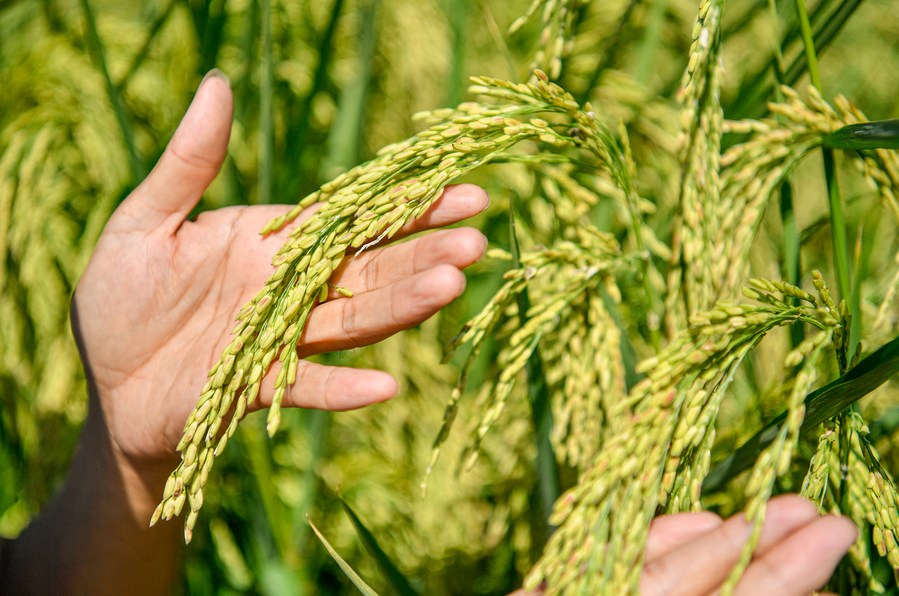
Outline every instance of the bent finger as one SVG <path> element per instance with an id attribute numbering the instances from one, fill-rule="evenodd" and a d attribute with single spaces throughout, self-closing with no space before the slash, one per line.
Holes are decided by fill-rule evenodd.
<path id="1" fill-rule="evenodd" d="M 486 236 L 472 228 L 460 228 L 452 230 L 441 230 L 410 241 L 364 253 L 357 258 L 347 259 L 335 272 L 330 281 L 334 285 L 349 289 L 356 295 L 387 286 L 441 264 L 449 264 L 459 269 L 463 269 L 473 264 L 483 255 L 487 245 Z M 337 292 L 332 290 L 331 297 L 337 297 Z"/>
<path id="2" fill-rule="evenodd" d="M 824 585 L 831 576 L 840 560 L 855 540 L 857 533 L 855 526 L 845 518 L 826 516 L 807 524 L 778 543 L 750 564 L 735 591 L 737 595 L 767 594 L 804 595 Z"/>
<path id="3" fill-rule="evenodd" d="M 718 587 L 728 576 L 740 557 L 743 548 L 752 531 L 752 527 L 741 513 L 730 518 L 714 530 L 705 533 L 645 565 L 641 582 L 641 594 L 693 594 L 710 592 Z M 772 499 L 769 503 L 756 552 L 764 552 L 793 532 L 817 518 L 817 513 L 812 503 L 798 497 L 788 495 Z"/>
<path id="4" fill-rule="evenodd" d="M 446 226 L 476 215 L 485 209 L 489 204 L 489 197 L 484 189 L 472 184 L 459 184 L 446 187 L 441 196 L 424 214 L 408 223 L 397 231 L 391 240 L 397 240 L 425 230 Z"/>
<path id="5" fill-rule="evenodd" d="M 416 326 L 434 314 L 461 294 L 465 286 L 465 276 L 453 265 L 442 264 L 391 285 L 353 297 L 326 302 L 313 309 L 298 348 L 301 356 L 368 345 L 386 338 L 402 330 Z"/>
<path id="6" fill-rule="evenodd" d="M 717 528 L 724 522 L 720 517 L 712 513 L 702 511 L 676 514 L 659 517 L 653 520 L 650 527 L 644 557 L 644 564 L 648 564 L 706 533 Z"/>
<path id="7" fill-rule="evenodd" d="M 282 402 L 282 407 L 297 407 L 335 411 L 343 411 L 356 409 L 388 400 L 396 395 L 398 388 L 397 382 L 390 374 L 376 370 L 331 366 L 300 360 L 298 364 L 296 382 L 286 390 Z M 274 382 L 281 365 L 276 362 L 263 381 L 259 399 L 251 405 L 250 411 L 270 407 L 274 390 Z"/>

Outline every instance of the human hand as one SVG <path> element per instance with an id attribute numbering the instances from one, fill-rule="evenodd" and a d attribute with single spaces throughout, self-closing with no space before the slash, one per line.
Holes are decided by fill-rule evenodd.
<path id="1" fill-rule="evenodd" d="M 793 494 L 773 498 L 769 503 L 759 542 L 752 560 L 734 591 L 738 595 L 775 594 L 780 596 L 807 595 L 827 582 L 841 558 L 855 540 L 858 531 L 847 519 L 834 516 L 820 516 L 812 503 Z M 752 528 L 741 513 L 725 520 L 710 512 L 690 512 L 659 517 L 652 522 L 647 541 L 640 592 L 644 596 L 665 595 L 666 596 L 716 594 L 738 561 Z M 534 593 L 521 590 L 510 596 L 538 596 L 543 590 Z"/>
<path id="2" fill-rule="evenodd" d="M 165 475 L 177 459 L 175 448 L 209 370 L 230 340 L 229 331 L 238 309 L 255 294 L 274 270 L 270 261 L 293 226 L 263 238 L 257 234 L 265 223 L 291 209 L 291 205 L 232 207 L 200 214 L 194 222 L 186 219 L 219 170 L 226 153 L 232 114 L 232 96 L 226 79 L 218 74 L 203 81 L 186 115 L 156 167 L 110 218 L 73 298 L 73 326 L 91 389 L 91 410 L 101 417 L 113 449 L 133 466 L 165 469 Z M 465 280 L 460 270 L 474 263 L 483 253 L 487 240 L 475 229 L 464 228 L 438 232 L 404 243 L 369 251 L 339 267 L 331 282 L 354 291 L 354 297 L 321 303 L 313 311 L 298 349 L 300 357 L 370 344 L 423 321 L 463 292 Z M 284 405 L 339 410 L 359 407 L 393 397 L 397 390 L 396 380 L 384 372 L 325 366 L 301 360 L 296 389 L 285 397 Z M 479 187 L 463 185 L 448 188 L 441 199 L 423 216 L 406 227 L 397 237 L 459 221 L 484 209 L 487 196 Z M 264 383 L 256 408 L 271 404 L 275 369 Z"/>
<path id="3" fill-rule="evenodd" d="M 811 502 L 793 495 L 784 495 L 773 499 L 769 502 L 760 538 L 752 560 L 735 589 L 736 595 L 772 594 L 785 595 L 805 595 L 824 585 L 831 576 L 840 560 L 856 538 L 857 531 L 849 520 L 834 516 L 820 516 Z M 651 525 L 644 560 L 644 569 L 641 581 L 641 595 L 715 594 L 738 561 L 743 547 L 751 532 L 751 527 L 741 513 L 724 521 L 712 513 L 696 512 L 658 517 Z"/>
<path id="4" fill-rule="evenodd" d="M 88 417 L 66 479 L 56 495 L 9 548 L 8 578 L 0 576 L 0 593 L 169 594 L 179 568 L 180 532 L 176 524 L 147 525 L 167 478 L 178 458 L 175 448 L 209 370 L 230 340 L 228 332 L 239 308 L 253 296 L 274 270 L 270 262 L 292 227 L 261 239 L 258 232 L 267 222 L 293 208 L 287 205 L 233 207 L 201 214 L 194 222 L 186 219 L 217 172 L 225 157 L 231 123 L 232 97 L 225 77 L 207 77 L 162 157 L 148 178 L 114 211 L 72 299 L 72 326 L 85 368 L 90 394 Z M 298 349 L 300 357 L 369 344 L 423 321 L 463 292 L 465 280 L 460 270 L 479 259 L 487 243 L 477 230 L 463 228 L 438 232 L 405 243 L 369 251 L 339 266 L 331 281 L 354 292 L 354 298 L 329 301 L 314 307 Z M 282 405 L 347 410 L 389 398 L 398 390 L 395 380 L 384 372 L 331 367 L 303 362 L 298 371 L 296 387 Z M 488 202 L 483 190 L 464 184 L 448 189 L 429 211 L 400 231 L 399 236 L 459 221 L 482 210 Z M 271 404 L 275 369 L 264 380 L 256 408 Z"/>

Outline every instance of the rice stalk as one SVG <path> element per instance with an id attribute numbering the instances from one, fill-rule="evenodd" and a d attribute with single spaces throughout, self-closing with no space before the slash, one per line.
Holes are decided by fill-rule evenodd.
<path id="1" fill-rule="evenodd" d="M 703 0 L 694 29 L 688 65 L 684 73 L 680 95 L 681 115 L 681 129 L 679 159 L 682 169 L 680 184 L 678 236 L 675 242 L 675 266 L 669 277 L 667 307 L 669 333 L 683 327 L 683 322 L 690 314 L 707 309 L 719 296 L 713 271 L 719 266 L 714 257 L 718 253 L 714 235 L 724 214 L 719 196 L 720 142 L 722 130 L 722 112 L 720 104 L 720 70 L 719 53 L 724 2 L 720 0 Z"/>
<path id="2" fill-rule="evenodd" d="M 805 341 L 787 357 L 788 363 L 802 362 L 787 400 L 787 418 L 776 439 L 762 452 L 751 471 L 746 487 L 747 504 L 745 514 L 747 521 L 753 526 L 749 538 L 743 548 L 738 562 L 721 588 L 722 594 L 732 594 L 740 578 L 750 562 L 759 540 L 765 516 L 767 502 L 773 494 L 775 481 L 788 472 L 794 454 L 798 447 L 799 433 L 805 414 L 804 398 L 814 385 L 817 362 L 830 337 L 831 329 Z"/>
<path id="3" fill-rule="evenodd" d="M 575 15 L 575 8 L 590 1 L 566 0 L 532 0 L 526 12 L 512 23 L 509 29 L 509 34 L 514 34 L 518 31 L 539 12 L 540 17 L 541 30 L 536 52 L 529 70 L 544 70 L 550 78 L 556 80 L 561 75 L 563 60 L 570 49 L 572 31 Z"/>
<path id="4" fill-rule="evenodd" d="M 715 246 L 723 247 L 722 257 L 713 271 L 713 278 L 719 281 L 719 295 L 723 298 L 731 296 L 745 275 L 749 252 L 768 203 L 774 191 L 808 153 L 821 145 L 827 134 L 857 120 L 858 116 L 845 98 L 836 100 L 842 106 L 839 112 L 824 101 L 814 89 L 810 87 L 808 100 L 802 100 L 797 92 L 788 87 L 781 87 L 785 102 L 771 104 L 768 109 L 781 120 L 767 119 L 759 121 L 748 120 L 725 123 L 724 130 L 728 132 L 750 133 L 748 140 L 729 149 L 722 157 L 721 221 L 713 241 Z M 859 155 L 855 162 L 878 192 L 886 208 L 896 215 L 897 162 L 894 152 L 878 150 L 875 157 Z"/>
<path id="5" fill-rule="evenodd" d="M 692 315 L 690 328 L 656 356 L 642 363 L 640 369 L 648 373 L 612 415 L 629 420 L 601 448 L 592 468 L 582 475 L 577 485 L 558 500 L 551 522 L 560 525 L 525 583 L 531 589 L 544 581 L 560 593 L 614 593 L 636 589 L 642 567 L 643 549 L 649 524 L 658 507 L 676 511 L 695 508 L 710 455 L 710 437 L 725 388 L 729 384 L 738 365 L 772 328 L 804 321 L 827 332 L 839 323 L 812 295 L 786 283 L 756 280 L 746 294 L 764 303 L 760 306 L 719 304 L 712 310 Z M 792 454 L 792 448 L 780 451 L 775 470 L 784 471 Z M 806 344 L 794 359 L 815 351 L 824 340 Z M 802 306 L 788 306 L 783 296 L 795 297 L 802 301 Z M 791 424 L 788 433 L 794 442 L 797 425 Z M 801 423 L 801 414 L 792 416 Z"/>
<path id="6" fill-rule="evenodd" d="M 279 229 L 313 203 L 323 203 L 318 211 L 294 229 L 271 263 L 277 269 L 256 297 L 240 309 L 229 346 L 210 372 L 194 411 L 188 418 L 178 447 L 183 459 L 170 478 L 151 522 L 180 515 L 189 499 L 191 507 L 185 526 L 185 540 L 190 541 L 192 529 L 203 501 L 202 492 L 216 456 L 222 452 L 250 404 L 258 397 L 262 378 L 276 359 L 281 363 L 266 427 L 271 436 L 278 429 L 282 398 L 295 381 L 298 362 L 296 347 L 309 315 L 330 276 L 350 251 L 360 252 L 395 235 L 405 224 L 422 215 L 437 199 L 445 185 L 527 139 L 558 147 L 571 147 L 577 140 L 622 176 L 623 163 L 617 153 L 606 145 L 608 133 L 564 91 L 539 73 L 536 82 L 518 85 L 493 79 L 475 78 L 472 92 L 510 103 L 497 106 L 470 103 L 420 116 L 434 124 L 411 139 L 383 148 L 377 158 L 338 177 L 302 200 L 292 211 L 272 221 L 262 230 L 263 234 Z M 542 112 L 561 112 L 576 119 L 579 135 L 564 134 L 536 115 Z M 522 349 L 507 354 L 508 360 L 521 363 Z M 490 411 L 493 417 L 501 410 L 502 399 Z M 230 414 L 232 420 L 224 427 L 223 420 Z M 508 377 L 503 387 L 512 387 Z"/>
<path id="7" fill-rule="evenodd" d="M 820 438 L 818 446 L 803 484 L 802 495 L 817 503 L 820 511 L 838 513 L 848 516 L 859 529 L 859 536 L 849 553 L 854 567 L 863 573 L 861 589 L 876 593 L 883 593 L 887 590 L 871 570 L 871 563 L 874 553 L 869 551 L 869 544 L 873 546 L 877 556 L 886 557 L 890 566 L 899 571 L 899 546 L 897 542 L 899 496 L 892 478 L 880 463 L 878 454 L 867 438 L 868 428 L 858 411 L 850 411 L 847 415 L 849 456 L 847 465 L 843 465 L 840 458 L 840 434 L 833 423 L 828 424 Z M 841 505 L 833 488 L 846 483 L 845 490 L 850 494 L 848 508 Z"/>
<path id="8" fill-rule="evenodd" d="M 551 336 L 559 324 L 559 317 L 573 303 L 595 292 L 605 275 L 624 264 L 619 262 L 619 249 L 614 239 L 600 232 L 582 235 L 579 242 L 564 241 L 551 248 L 525 252 L 520 256 L 520 267 L 506 271 L 505 282 L 486 306 L 464 326 L 462 330 L 447 347 L 448 356 L 465 343 L 471 346 L 444 416 L 444 423 L 435 440 L 431 462 L 425 475 L 429 475 L 439 455 L 440 448 L 450 431 L 467 384 L 468 374 L 485 341 L 497 326 L 502 326 L 508 342 L 500 351 L 498 356 L 501 372 L 497 380 L 489 385 L 482 400 L 480 422 L 463 454 L 466 467 L 470 468 L 476 460 L 481 442 L 491 427 L 500 417 L 518 376 L 543 336 Z M 530 308 L 519 324 L 516 298 L 525 288 L 530 292 Z M 592 437 L 585 435 L 580 440 L 593 441 Z M 584 413 L 592 417 L 596 413 Z"/>
<path id="9" fill-rule="evenodd" d="M 554 422 L 552 440 L 559 460 L 580 471 L 590 466 L 611 425 L 621 421 L 610 418 L 609 414 L 626 395 L 625 373 L 621 350 L 621 332 L 605 306 L 599 292 L 594 291 L 573 302 L 564 314 L 555 333 L 546 334 L 542 342 L 541 352 L 546 361 L 547 380 L 551 388 Z M 614 293 L 616 289 L 607 278 L 606 293 Z"/>

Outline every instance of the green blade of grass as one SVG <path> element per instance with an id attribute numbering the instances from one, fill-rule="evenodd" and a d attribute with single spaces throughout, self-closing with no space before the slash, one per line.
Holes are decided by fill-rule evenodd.
<path id="1" fill-rule="evenodd" d="M 278 495 L 275 488 L 271 448 L 265 439 L 264 418 L 245 421 L 243 428 L 243 440 L 242 444 L 245 448 L 245 457 L 260 495 L 261 511 L 265 518 L 272 545 L 280 560 L 295 566 L 297 558 L 292 541 L 288 510 Z"/>
<path id="2" fill-rule="evenodd" d="M 344 0 L 334 0 L 329 15 L 328 21 L 318 40 L 316 48 L 317 63 L 310 88 L 300 100 L 288 102 L 287 111 L 287 131 L 284 135 L 284 159 L 287 164 L 302 164 L 305 156 L 319 150 L 314 142 L 310 142 L 310 131 L 313 119 L 313 106 L 315 98 L 326 88 L 334 51 L 333 47 L 339 19 L 343 12 Z M 296 176 L 296 171 L 292 168 L 282 168 L 278 189 L 279 196 L 288 196 L 305 195 L 318 185 L 313 177 Z"/>
<path id="3" fill-rule="evenodd" d="M 840 298 L 850 304 L 850 312 L 860 314 L 859 296 L 852 291 L 850 267 L 851 258 L 848 243 L 843 205 L 838 182 L 834 155 L 832 149 L 824 147 L 822 153 L 830 216 L 834 269 L 837 276 Z M 794 0 L 800 24 L 801 35 L 811 82 L 819 92 L 824 92 L 818 66 L 816 47 L 812 30 L 805 4 L 806 0 Z M 860 317 L 853 317 L 850 326 L 850 347 L 854 347 L 860 336 Z M 841 366 L 840 374 L 847 371 Z"/>
<path id="4" fill-rule="evenodd" d="M 319 178 L 323 180 L 329 179 L 360 163 L 363 131 L 367 96 L 377 51 L 377 14 L 378 0 L 369 0 L 360 8 L 359 61 L 357 74 L 346 86 L 341 94 L 335 120 L 327 142 L 327 152 L 319 173 Z"/>
<path id="5" fill-rule="evenodd" d="M 273 103 L 274 85 L 274 62 L 272 36 L 272 5 L 271 0 L 262 0 L 261 13 L 261 68 L 259 116 L 259 162 L 257 203 L 270 203 L 272 198 L 272 182 L 274 143 L 274 107 Z"/>
<path id="6" fill-rule="evenodd" d="M 805 398 L 806 416 L 801 428 L 802 434 L 808 434 L 817 428 L 824 421 L 836 415 L 884 383 L 899 371 L 899 335 L 863 360 L 855 367 L 845 374 L 811 393 Z M 724 486 L 732 478 L 752 466 L 763 449 L 777 437 L 781 426 L 786 418 L 786 413 L 782 413 L 729 456 L 712 468 L 703 485 L 703 492 L 713 492 Z"/>
<path id="7" fill-rule="evenodd" d="M 742 85 L 735 98 L 725 109 L 725 116 L 730 119 L 738 119 L 761 116 L 771 95 L 772 87 L 770 75 L 777 67 L 777 60 L 774 56 L 766 65 L 753 76 L 746 77 L 748 84 Z M 833 11 L 829 10 L 832 0 L 822 0 L 816 7 L 810 18 L 815 47 L 819 55 L 823 54 L 864 0 L 843 0 Z M 782 84 L 793 85 L 806 72 L 808 63 L 803 52 L 792 60 L 783 73 Z M 784 39 L 781 46 L 784 50 L 802 35 L 797 22 Z"/>
<path id="8" fill-rule="evenodd" d="M 219 52 L 223 44 L 225 35 L 225 26 L 227 22 L 228 12 L 225 6 L 227 0 L 206 0 L 202 2 L 183 2 L 189 9 L 196 34 L 196 38 L 200 57 L 199 62 L 199 71 L 204 73 L 216 66 Z M 254 24 L 251 19 L 248 25 L 252 29 Z M 251 6 L 254 11 L 257 3 L 253 2 Z"/>
<path id="9" fill-rule="evenodd" d="M 642 85 L 646 85 L 653 68 L 653 60 L 660 42 L 661 33 L 670 0 L 657 0 L 651 7 L 645 33 L 637 52 L 636 64 L 634 68 L 634 79 Z"/>
<path id="10" fill-rule="evenodd" d="M 365 596 L 379 596 L 351 567 L 337 552 L 313 523 L 309 515 L 306 515 L 307 522 L 315 534 L 333 559 L 356 588 Z"/>
<path id="11" fill-rule="evenodd" d="M 112 107 L 119 125 L 129 158 L 132 178 L 135 184 L 143 178 L 145 171 L 137 150 L 132 128 L 128 118 L 119 92 L 112 80 L 109 72 L 104 49 L 98 31 L 95 18 L 89 0 L 80 0 L 85 20 L 87 40 L 89 46 L 93 54 L 105 83 L 108 98 Z"/>
<path id="12" fill-rule="evenodd" d="M 379 569 L 395 593 L 401 596 L 417 596 L 417 592 L 406 577 L 396 566 L 380 546 L 374 536 L 339 493 L 338 498 L 345 512 L 349 518 L 358 536 L 368 552 L 374 559 Z"/>
<path id="13" fill-rule="evenodd" d="M 468 81 L 465 76 L 465 58 L 466 40 L 468 29 L 467 25 L 470 2 L 472 0 L 444 0 L 443 7 L 450 24 L 453 42 L 452 49 L 451 65 L 447 83 L 447 105 L 454 106 L 462 101 Z"/>
<path id="14" fill-rule="evenodd" d="M 858 150 L 877 149 L 899 149 L 899 118 L 890 120 L 878 121 L 848 125 L 826 136 L 822 142 L 825 147 L 833 149 Z"/>
<path id="15" fill-rule="evenodd" d="M 553 512 L 553 506 L 561 492 L 558 466 L 550 439 L 553 425 L 552 415 L 542 360 L 538 350 L 534 350 L 526 366 L 529 399 L 531 407 L 537 450 L 537 475 L 544 520 Z M 513 259 L 513 267 L 520 268 L 520 253 L 515 223 L 514 207 L 509 208 L 509 237 L 510 249 Z M 530 308 L 530 301 L 526 287 L 517 297 L 520 322 L 522 326 L 526 323 L 526 314 Z M 550 527 L 550 532 L 554 529 Z"/>

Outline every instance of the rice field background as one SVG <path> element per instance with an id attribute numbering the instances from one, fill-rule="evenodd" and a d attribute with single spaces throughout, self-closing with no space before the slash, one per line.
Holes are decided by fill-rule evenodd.
<path id="1" fill-rule="evenodd" d="M 480 107 L 412 116 L 477 99 L 480 106 L 551 99 L 578 104 L 540 120 L 560 139 L 527 139 L 464 178 L 488 188 L 492 207 L 474 223 L 489 236 L 493 250 L 470 272 L 466 294 L 437 317 L 376 347 L 325 356 L 327 363 L 383 368 L 401 380 L 400 397 L 354 413 L 284 412 L 280 431 L 269 441 L 263 414 L 248 416 L 211 475 L 179 589 L 186 593 L 356 593 L 313 532 L 307 514 L 339 554 L 381 594 L 399 591 L 345 508 L 349 507 L 411 589 L 423 594 L 500 594 L 555 573 L 574 590 L 580 580 L 560 572 L 576 515 L 593 515 L 588 505 L 548 517 L 560 494 L 581 495 L 610 472 L 595 463 L 611 460 L 624 479 L 630 459 L 609 459 L 629 429 L 656 429 L 666 476 L 649 490 L 660 513 L 699 507 L 698 490 L 706 474 L 785 410 L 789 418 L 773 460 L 729 481 L 706 482 L 700 505 L 728 515 L 772 493 L 804 491 L 826 510 L 841 510 L 862 527 L 861 537 L 831 586 L 839 592 L 895 592 L 899 555 L 894 524 L 899 392 L 893 379 L 896 349 L 866 357 L 897 337 L 899 182 L 895 127 L 873 147 L 831 134 L 850 123 L 899 118 L 899 5 L 890 0 L 822 0 L 808 3 L 808 34 L 795 2 L 662 0 L 581 1 L 351 0 L 280 2 L 274 0 L 48 1 L 8 0 L 0 5 L 0 386 L 0 534 L 13 537 L 28 523 L 61 480 L 85 414 L 85 384 L 67 322 L 69 297 L 108 215 L 155 163 L 206 71 L 217 66 L 229 76 L 235 96 L 235 121 L 226 165 L 199 208 L 298 200 L 386 147 Z M 801 432 L 803 397 L 852 370 L 859 360 L 859 376 L 887 381 L 847 410 L 844 402 Z M 631 414 L 667 411 L 655 401 L 662 386 L 682 397 L 681 424 L 639 422 Z M 422 490 L 444 414 L 463 369 L 456 421 Z M 497 317 L 491 333 L 475 338 L 465 324 L 478 314 Z M 615 541 L 627 517 L 610 522 L 609 553 L 627 558 Z M 824 395 L 830 405 L 853 391 L 839 385 Z M 560 88 L 542 86 L 535 66 Z M 833 215 L 834 188 L 845 211 Z M 628 500 L 612 496 L 614 509 L 624 511 Z M 532 83 L 528 91 L 496 82 Z M 809 77 L 809 45 L 818 63 Z M 443 363 L 446 345 L 460 348 Z"/>

